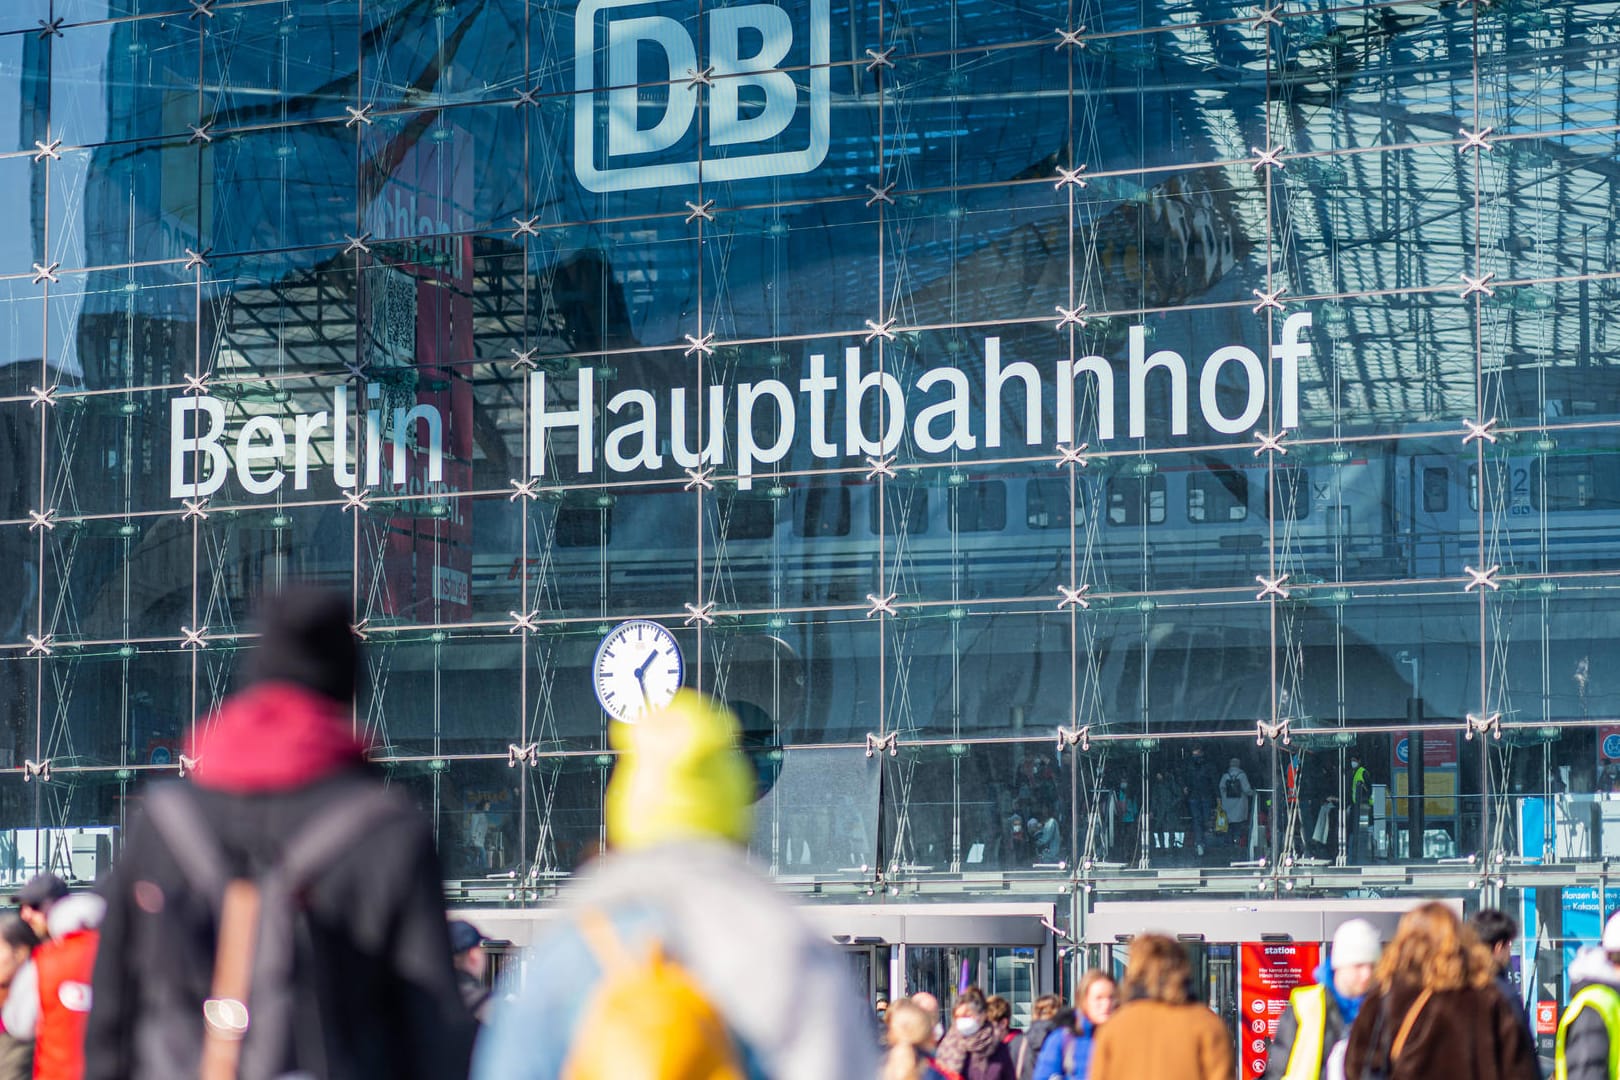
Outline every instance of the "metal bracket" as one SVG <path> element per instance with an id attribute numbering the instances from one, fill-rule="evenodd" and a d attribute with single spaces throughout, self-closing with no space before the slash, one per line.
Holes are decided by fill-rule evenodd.
<path id="1" fill-rule="evenodd" d="M 1058 605 L 1058 610 L 1077 606 L 1083 609 L 1089 609 L 1090 605 L 1085 595 L 1092 588 L 1088 582 L 1072 588 L 1061 585 L 1057 586 L 1060 597 Z"/>
<path id="2" fill-rule="evenodd" d="M 1256 600 L 1262 600 L 1269 596 L 1275 596 L 1283 600 L 1289 599 L 1291 594 L 1285 585 L 1290 575 L 1286 572 L 1274 578 L 1267 578 L 1263 575 L 1256 575 L 1255 579 L 1262 587 L 1261 591 L 1256 595 Z"/>
<path id="3" fill-rule="evenodd" d="M 1471 713 L 1466 715 L 1466 726 L 1465 736 L 1466 740 L 1472 740 L 1476 733 L 1483 735 L 1489 733 L 1493 739 L 1499 741 L 1502 737 L 1500 712 L 1493 712 L 1483 717 Z"/>
<path id="4" fill-rule="evenodd" d="M 871 758 L 885 751 L 892 757 L 898 756 L 898 731 L 880 735 L 869 733 L 865 736 L 865 756 Z"/>
<path id="5" fill-rule="evenodd" d="M 1278 169 L 1284 169 L 1286 163 L 1281 160 L 1279 156 L 1284 150 L 1279 146 L 1274 146 L 1265 150 L 1255 147 L 1250 148 L 1258 156 L 1251 164 L 1252 171 L 1257 171 L 1263 167 L 1272 167 Z"/>
<path id="6" fill-rule="evenodd" d="M 1281 443 L 1286 434 L 1286 430 L 1273 434 L 1269 434 L 1258 431 L 1253 433 L 1253 438 L 1258 440 L 1259 444 L 1253 452 L 1255 457 L 1268 452 L 1286 455 L 1289 450 Z"/>
<path id="7" fill-rule="evenodd" d="M 866 463 L 870 467 L 864 478 L 870 482 L 881 476 L 892 479 L 897 478 L 897 474 L 894 468 L 895 459 L 892 455 L 883 457 L 866 457 Z"/>
<path id="8" fill-rule="evenodd" d="M 1269 308 L 1274 309 L 1280 312 L 1286 309 L 1280 298 L 1286 293 L 1286 288 L 1279 287 L 1270 291 L 1265 291 L 1258 288 L 1251 290 L 1253 294 L 1259 301 L 1251 310 L 1257 314 Z"/>
<path id="9" fill-rule="evenodd" d="M 1082 313 L 1088 309 L 1086 303 L 1082 303 L 1073 308 L 1065 308 L 1061 305 L 1056 305 L 1055 309 L 1061 317 L 1055 326 L 1058 331 L 1072 325 L 1084 329 L 1087 323 Z"/>
<path id="10" fill-rule="evenodd" d="M 1086 31 L 1086 26 L 1080 26 L 1073 30 L 1067 30 L 1061 27 L 1053 29 L 1060 39 L 1054 49 L 1060 50 L 1066 47 L 1084 48 L 1086 43 L 1081 37 Z"/>
<path id="11" fill-rule="evenodd" d="M 1081 752 L 1089 752 L 1090 746 L 1089 730 L 1091 726 L 1087 725 L 1078 728 L 1068 729 L 1058 726 L 1057 731 L 1058 744 L 1057 749 L 1060 754 L 1066 746 L 1078 746 Z"/>
<path id="12" fill-rule="evenodd" d="M 897 598 L 898 593 L 891 593 L 881 597 L 874 594 L 867 594 L 866 598 L 870 603 L 870 608 L 865 614 L 865 618 L 870 618 L 874 615 L 883 614 L 893 616 L 897 615 L 894 603 Z"/>
<path id="13" fill-rule="evenodd" d="M 1268 739 L 1274 742 L 1280 741 L 1284 746 L 1291 743 L 1290 727 L 1291 721 L 1285 718 L 1272 725 L 1262 720 L 1257 722 L 1257 745 L 1263 746 Z"/>

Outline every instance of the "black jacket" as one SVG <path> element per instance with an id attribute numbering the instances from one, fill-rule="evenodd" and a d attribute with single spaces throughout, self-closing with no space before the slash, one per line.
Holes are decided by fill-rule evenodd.
<path id="1" fill-rule="evenodd" d="M 1015 1065 L 1017 1080 L 1029 1080 L 1033 1076 L 1040 1053 L 1046 1039 L 1052 1035 L 1055 1023 L 1049 1019 L 1033 1020 L 1025 1031 L 1015 1054 Z"/>
<path id="2" fill-rule="evenodd" d="M 363 1080 L 374 1077 L 460 1080 L 467 1075 L 474 1026 L 458 989 L 450 954 L 440 871 L 428 823 L 400 796 L 400 812 L 369 832 L 366 842 L 327 867 L 305 892 L 294 957 L 295 1007 L 287 1066 L 323 1080 Z M 203 1031 L 201 1005 L 211 986 L 216 918 L 210 901 L 195 894 L 160 834 L 142 817 L 129 828 L 125 849 L 102 889 L 108 903 L 93 980 L 94 1003 L 87 1030 L 85 1080 L 164 1080 L 197 1075 Z M 281 840 L 360 786 L 380 783 L 365 769 L 349 769 L 305 787 L 241 796 L 197 787 L 193 793 L 237 875 L 257 876 L 277 860 Z"/>
<path id="3" fill-rule="evenodd" d="M 1272 1042 L 1269 1048 L 1264 1080 L 1279 1080 L 1286 1075 L 1289 1058 L 1298 1035 L 1299 1021 L 1294 1009 L 1291 1004 L 1283 1014 Z M 1326 995 L 1326 1006 L 1324 1014 L 1324 1035 L 1322 1043 L 1322 1057 L 1318 1067 L 1324 1067 L 1333 1047 L 1345 1033 L 1344 1020 L 1332 990 L 1327 990 Z"/>
<path id="4" fill-rule="evenodd" d="M 1508 1000 L 1516 1017 L 1527 1033 L 1531 1047 L 1535 1047 L 1537 1040 L 1535 1030 L 1530 1023 L 1528 1014 L 1518 989 L 1504 972 L 1498 975 L 1495 981 L 1496 985 Z M 1535 1062 L 1537 1080 L 1541 1080 L 1542 1074 L 1539 1058 Z"/>
<path id="5" fill-rule="evenodd" d="M 1566 1063 L 1568 1080 L 1611 1080 L 1608 1070 L 1609 1052 L 1609 1033 L 1597 1009 L 1585 1008 L 1572 1021 L 1566 1034 L 1564 1059 Z M 1610 964 L 1601 950 L 1588 949 L 1582 951 L 1569 966 L 1568 973 L 1571 983 L 1570 1000 L 1589 986 L 1603 984 L 1620 991 L 1620 971 Z"/>

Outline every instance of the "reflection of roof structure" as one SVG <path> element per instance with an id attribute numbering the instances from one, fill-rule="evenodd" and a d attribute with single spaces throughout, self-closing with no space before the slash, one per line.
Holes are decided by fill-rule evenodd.
<path id="1" fill-rule="evenodd" d="M 1190 302 L 1248 306 L 1255 286 L 1318 298 L 1319 370 L 1306 374 L 1307 408 L 1324 417 L 1339 407 L 1363 421 L 1454 417 L 1473 412 L 1475 330 L 1470 305 L 1457 302 L 1465 271 L 1495 272 L 1478 351 L 1510 384 L 1518 371 L 1592 365 L 1607 350 L 1606 329 L 1575 313 L 1609 286 L 1563 280 L 1607 266 L 1615 243 L 1613 55 L 1619 50 L 1608 4 L 1545 10 L 1533 4 L 1495 5 L 1477 21 L 1466 7 L 1372 8 L 1259 20 L 1245 7 L 1174 7 L 1154 13 L 1088 2 L 1066 21 L 1089 28 L 1084 50 L 1053 49 L 1052 16 L 1035 8 L 969 3 L 953 6 L 958 30 L 994 28 L 987 53 L 949 54 L 951 16 L 926 5 L 903 5 L 880 31 L 897 64 L 884 89 L 854 61 L 879 28 L 858 24 L 835 58 L 833 143 L 815 189 L 842 198 L 720 216 L 705 227 L 706 247 L 723 260 L 699 291 L 679 190 L 646 193 L 644 217 L 584 227 L 601 209 L 573 180 L 565 153 L 572 123 L 566 98 L 547 98 L 527 136 L 493 125 L 489 114 L 526 85 L 559 94 L 567 85 L 550 59 L 523 71 L 521 30 L 498 5 L 471 5 L 440 13 L 438 36 L 398 40 L 378 25 L 363 36 L 375 126 L 362 130 L 361 172 L 387 174 L 414 143 L 456 125 L 479 133 L 468 223 L 492 230 L 478 245 L 481 356 L 536 348 L 604 348 L 542 333 L 545 316 L 512 314 L 549 274 L 547 262 L 599 246 L 612 264 L 598 293 L 622 292 L 626 306 L 621 338 L 656 346 L 680 341 L 673 314 L 703 307 L 720 336 L 748 339 L 856 329 L 881 306 L 907 324 L 1049 318 L 1051 295 L 1127 316 Z M 352 349 L 352 323 L 322 270 L 345 267 L 329 250 L 283 255 L 286 272 L 231 297 L 242 326 L 272 318 L 277 359 L 322 366 Z M 225 96 L 224 126 L 335 112 L 355 74 L 337 69 L 272 105 L 255 103 L 244 84 Z M 267 160 L 257 181 L 240 161 L 233 168 L 234 201 L 215 213 L 255 221 L 278 199 L 284 172 Z M 353 143 L 341 136 L 298 144 L 305 175 L 354 170 Z M 506 204 L 538 207 L 543 239 L 500 244 Z M 851 195 L 876 176 L 873 142 L 880 141 L 898 205 L 870 207 Z M 1069 201 L 1051 190 L 1058 168 L 1083 164 L 1094 181 L 1074 202 L 1072 252 Z M 249 76 L 255 52 L 276 46 L 242 25 L 231 70 Z M 887 238 L 884 295 L 874 295 L 873 252 L 849 252 L 860 238 Z M 756 284 L 791 266 L 791 303 L 763 303 Z M 531 29 L 541 43 L 567 43 L 567 18 L 549 11 Z M 230 344 L 252 368 L 264 353 L 244 332 Z M 1280 150 L 1283 169 L 1254 168 L 1256 146 Z M 1485 148 L 1463 147 L 1468 132 L 1490 128 Z M 521 245 L 532 266 L 524 273 L 511 265 Z M 302 328 L 273 313 L 297 309 Z"/>

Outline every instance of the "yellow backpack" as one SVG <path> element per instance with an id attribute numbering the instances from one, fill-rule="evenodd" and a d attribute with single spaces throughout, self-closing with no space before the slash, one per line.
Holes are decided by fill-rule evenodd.
<path id="1" fill-rule="evenodd" d="M 655 939 L 634 956 L 604 913 L 588 910 L 578 918 L 579 931 L 601 968 L 601 977 L 580 1015 L 561 1074 L 561 1080 L 748 1080 L 734 1039 L 718 1009 L 683 966 L 665 955 L 662 943 Z"/>

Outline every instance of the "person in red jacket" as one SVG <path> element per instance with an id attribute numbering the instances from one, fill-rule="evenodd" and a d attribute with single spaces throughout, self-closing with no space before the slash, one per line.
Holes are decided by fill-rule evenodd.
<path id="1" fill-rule="evenodd" d="M 106 907 L 103 899 L 92 894 L 75 894 L 54 902 L 48 916 L 49 939 L 35 949 L 30 963 L 17 973 L 3 1011 L 4 1029 L 15 1038 L 35 1041 L 33 1076 L 38 1080 L 80 1080 L 84 1070 L 84 1038 L 92 1000 L 91 980 L 99 939 L 98 928 Z"/>

